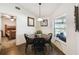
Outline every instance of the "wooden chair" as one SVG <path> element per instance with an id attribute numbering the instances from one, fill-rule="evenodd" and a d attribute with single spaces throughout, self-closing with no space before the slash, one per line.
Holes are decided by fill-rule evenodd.
<path id="1" fill-rule="evenodd" d="M 53 47 L 52 44 L 51 40 L 52 38 L 52 33 L 49 33 L 48 35 L 49 37 L 46 41 L 45 43 L 47 43 L 52 47 Z"/>
<path id="2" fill-rule="evenodd" d="M 34 44 L 33 43 L 33 42 L 31 38 L 29 38 L 27 34 L 24 34 L 24 35 L 26 42 L 25 52 L 27 52 L 28 45 Z"/>
<path id="3" fill-rule="evenodd" d="M 45 54 L 45 39 L 43 38 L 35 38 L 33 41 L 34 53 L 37 54 Z"/>

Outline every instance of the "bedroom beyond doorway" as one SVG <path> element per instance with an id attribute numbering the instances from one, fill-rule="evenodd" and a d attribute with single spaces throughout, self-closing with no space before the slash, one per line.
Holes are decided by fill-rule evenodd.
<path id="1" fill-rule="evenodd" d="M 2 21 L 1 26 L 1 40 L 3 48 L 2 46 L 3 49 L 5 47 L 9 45 L 6 44 L 9 42 L 11 42 L 16 44 L 16 17 L 11 15 L 6 14 L 2 14 L 1 19 L 1 23 Z"/>

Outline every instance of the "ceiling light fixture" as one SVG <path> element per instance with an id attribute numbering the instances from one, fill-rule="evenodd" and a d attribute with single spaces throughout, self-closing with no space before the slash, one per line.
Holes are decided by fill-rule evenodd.
<path id="1" fill-rule="evenodd" d="M 13 22 L 14 20 L 13 16 L 12 15 L 10 20 Z"/>
<path id="2" fill-rule="evenodd" d="M 39 16 L 37 20 L 38 21 L 43 21 L 43 19 L 41 17 L 41 3 L 39 3 Z"/>

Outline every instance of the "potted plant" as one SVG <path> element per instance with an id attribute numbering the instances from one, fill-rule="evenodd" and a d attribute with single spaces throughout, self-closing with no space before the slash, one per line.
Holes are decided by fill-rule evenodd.
<path id="1" fill-rule="evenodd" d="M 42 31 L 41 30 L 37 30 L 35 34 L 42 34 Z"/>
<path id="2" fill-rule="evenodd" d="M 35 34 L 40 37 L 42 33 L 42 31 L 41 30 L 37 30 Z"/>

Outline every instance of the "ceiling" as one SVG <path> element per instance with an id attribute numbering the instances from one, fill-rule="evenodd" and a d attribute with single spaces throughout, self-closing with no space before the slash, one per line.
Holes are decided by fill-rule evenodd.
<path id="1" fill-rule="evenodd" d="M 41 8 L 41 17 L 48 17 L 52 15 L 53 15 L 53 14 L 61 4 L 62 3 L 42 3 Z M 22 3 L 18 4 L 21 6 L 26 10 L 27 10 L 32 13 L 36 16 L 38 17 L 39 15 L 39 7 L 38 3 Z"/>

